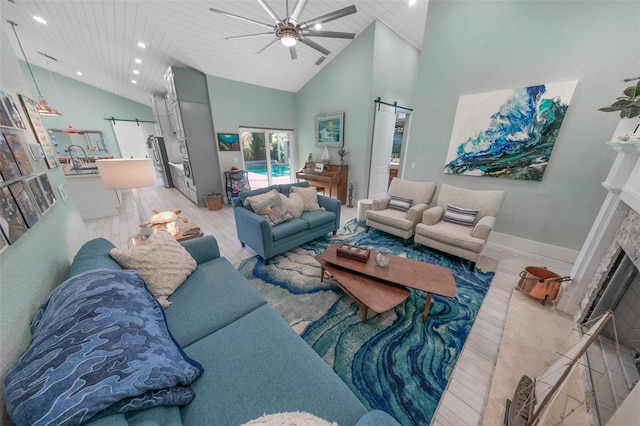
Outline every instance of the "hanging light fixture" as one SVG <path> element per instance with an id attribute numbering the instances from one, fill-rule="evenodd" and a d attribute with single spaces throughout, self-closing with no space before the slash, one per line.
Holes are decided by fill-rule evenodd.
<path id="1" fill-rule="evenodd" d="M 16 31 L 17 24 L 15 22 L 8 20 L 7 22 L 11 24 L 19 46 L 24 58 L 37 90 L 38 94 L 38 101 L 36 104 L 36 109 L 40 115 L 53 116 L 60 116 L 63 115 L 53 108 L 48 105 L 46 99 L 42 95 L 32 70 L 29 62 L 27 58 Z"/>

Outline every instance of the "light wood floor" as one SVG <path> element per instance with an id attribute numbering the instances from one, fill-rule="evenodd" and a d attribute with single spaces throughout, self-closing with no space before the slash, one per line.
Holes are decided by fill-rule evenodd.
<path id="1" fill-rule="evenodd" d="M 512 293 L 520 272 L 527 266 L 545 266 L 562 276 L 569 275 L 572 265 L 521 252 L 492 250 L 487 248 L 484 253 L 485 258 L 478 262 L 479 267 L 489 265 L 497 268 L 491 287 L 483 303 L 431 425 L 471 425 L 490 424 L 483 420 L 483 415 L 491 401 L 489 396 Z M 204 233 L 214 235 L 218 241 L 222 255 L 236 266 L 243 260 L 257 254 L 248 247 L 242 248 L 237 238 L 232 208 L 225 204 L 219 211 L 210 211 L 205 208 L 199 208 L 174 188 L 155 187 L 138 190 L 144 207 L 152 215 L 151 209 L 164 210 L 183 209 L 181 214 L 200 226 Z M 103 237 L 124 248 L 129 246 L 130 236 L 138 232 L 138 220 L 129 191 L 122 193 L 122 206 L 119 216 L 85 221 L 90 238 Z M 342 224 L 356 217 L 357 209 L 343 206 L 341 217 Z M 566 336 L 570 330 L 549 330 Z M 555 312 L 549 308 L 548 315 L 565 315 Z M 523 373 L 515 370 L 516 382 Z M 527 338 L 527 330 L 522 331 L 523 340 Z M 501 407 L 491 407 L 493 412 Z"/>

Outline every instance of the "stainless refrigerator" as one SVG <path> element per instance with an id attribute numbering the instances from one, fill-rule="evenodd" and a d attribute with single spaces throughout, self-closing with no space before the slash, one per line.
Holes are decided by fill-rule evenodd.
<path id="1" fill-rule="evenodd" d="M 148 136 L 147 143 L 147 149 L 149 158 L 153 160 L 157 175 L 162 181 L 165 187 L 174 187 L 171 177 L 168 161 L 167 153 L 165 145 L 164 138 L 151 135 Z"/>

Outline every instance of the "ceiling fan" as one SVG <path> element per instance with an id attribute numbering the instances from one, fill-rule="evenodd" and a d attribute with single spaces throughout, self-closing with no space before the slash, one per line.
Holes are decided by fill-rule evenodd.
<path id="1" fill-rule="evenodd" d="M 300 22 L 299 18 L 308 0 L 297 0 L 292 12 L 289 14 L 289 0 L 286 1 L 286 15 L 285 19 L 280 19 L 265 0 L 256 0 L 275 22 L 273 25 L 213 8 L 210 11 L 269 28 L 269 32 L 226 37 L 227 40 L 267 36 L 276 36 L 272 41 L 256 53 L 259 54 L 280 41 L 283 45 L 289 48 L 291 59 L 295 60 L 297 56 L 295 45 L 298 41 L 316 50 L 324 55 L 330 55 L 330 51 L 307 37 L 324 37 L 350 39 L 355 38 L 355 33 L 351 33 L 328 31 L 322 31 L 310 28 L 357 12 L 356 7 L 352 5 L 315 18 L 305 22 Z"/>

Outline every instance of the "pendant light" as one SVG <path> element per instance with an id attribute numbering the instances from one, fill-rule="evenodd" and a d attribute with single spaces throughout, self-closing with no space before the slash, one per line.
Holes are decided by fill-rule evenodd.
<path id="1" fill-rule="evenodd" d="M 60 116 L 63 115 L 53 108 L 48 105 L 46 99 L 42 95 L 32 70 L 29 62 L 27 58 L 16 31 L 17 24 L 15 22 L 8 20 L 7 22 L 11 24 L 19 46 L 32 78 L 36 87 L 38 94 L 38 101 L 36 104 L 36 109 L 40 115 L 53 116 Z"/>

